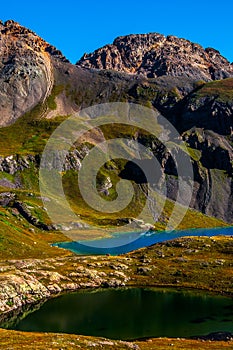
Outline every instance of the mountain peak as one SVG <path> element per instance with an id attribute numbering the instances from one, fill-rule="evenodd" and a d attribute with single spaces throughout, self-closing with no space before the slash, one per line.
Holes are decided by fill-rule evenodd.
<path id="1" fill-rule="evenodd" d="M 68 61 L 61 51 L 56 48 L 48 43 L 31 30 L 21 25 L 13 20 L 7 20 L 6 22 L 0 21 L 0 38 L 5 44 L 8 40 L 10 44 L 14 43 L 17 38 L 17 47 L 19 48 L 25 45 L 29 48 L 35 51 L 42 51 L 47 52 L 55 58 L 68 62 Z"/>
<path id="2" fill-rule="evenodd" d="M 1 116 L 0 125 L 10 124 L 16 120 L 21 115 L 35 106 L 41 101 L 45 100 L 50 93 L 54 82 L 53 71 L 53 62 L 63 63 L 68 61 L 61 52 L 41 38 L 32 31 L 22 26 L 13 20 L 9 20 L 4 23 L 0 21 L 0 81 L 1 89 L 0 93 L 1 109 Z"/>
<path id="3" fill-rule="evenodd" d="M 157 33 L 149 33 L 147 34 L 134 34 L 118 37 L 110 44 L 96 50 L 92 53 L 84 55 L 77 63 L 80 67 L 99 69 L 106 69 L 129 73 L 142 75 L 150 78 L 154 78 L 165 75 L 176 76 L 184 76 L 198 80 L 202 80 L 207 81 L 221 79 L 233 76 L 233 65 L 216 50 L 212 48 L 205 49 L 200 45 L 185 39 L 180 38 L 171 35 L 167 36 Z"/>

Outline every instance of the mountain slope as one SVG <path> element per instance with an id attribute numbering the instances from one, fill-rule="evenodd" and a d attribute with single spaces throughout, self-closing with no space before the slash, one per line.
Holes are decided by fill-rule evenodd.
<path id="1" fill-rule="evenodd" d="M 232 144 L 233 78 L 211 81 L 220 78 L 233 77 L 232 65 L 215 50 L 203 48 L 186 40 L 173 37 L 165 37 L 159 34 L 133 35 L 117 38 L 113 44 L 97 50 L 92 54 L 85 56 L 74 66 L 61 53 L 29 30 L 12 21 L 8 21 L 0 27 L 0 79 L 3 87 L 0 93 L 0 138 L 0 184 L 3 192 L 13 191 L 38 193 L 38 170 L 42 151 L 53 130 L 68 116 L 85 107 L 99 103 L 120 101 L 138 103 L 159 111 L 176 127 L 188 147 L 194 170 L 194 190 L 191 207 L 203 213 L 232 224 L 233 219 L 232 166 Z M 150 147 L 159 160 L 168 190 L 170 201 L 176 200 L 177 181 L 170 157 L 157 141 L 145 133 L 133 132 L 129 129 L 115 130 L 121 135 Z M 96 144 L 96 131 L 93 131 L 75 153 L 69 155 L 65 169 L 66 187 L 70 190 L 72 201 L 74 196 L 72 184 L 75 178 L 72 172 L 77 172 L 84 153 Z M 114 165 L 115 173 L 106 168 L 102 169 L 100 187 L 110 178 L 114 186 L 105 197 L 109 201 L 116 195 L 114 187 L 119 179 L 123 170 L 127 172 L 127 165 L 116 161 Z M 119 223 L 116 217 L 102 216 L 87 209 L 77 193 L 78 205 L 74 203 L 76 210 L 80 213 L 88 216 L 89 222 L 103 221 Z M 107 139 L 112 137 L 113 127 L 97 130 L 98 135 Z M 136 178 L 131 178 L 139 198 L 140 188 Z M 161 217 L 160 228 L 164 227 L 169 212 Z M 127 211 L 121 219 L 133 217 L 133 212 Z M 194 226 L 198 226 L 197 220 L 191 220 Z M 25 195 L 21 195 L 21 200 L 25 201 Z M 215 225 L 222 225 L 217 220 Z"/>
<path id="2" fill-rule="evenodd" d="M 125 136 L 133 155 L 134 151 L 131 141 L 140 143 L 150 149 L 158 160 L 161 170 L 161 179 L 165 181 L 168 196 L 163 211 L 154 224 L 155 229 L 165 229 L 176 200 L 178 179 L 174 162 L 167 149 L 150 133 L 123 125 L 116 127 L 110 122 L 92 131 L 72 146 L 63 163 L 58 151 L 48 164 L 49 168 L 59 168 L 64 191 L 71 207 L 80 218 L 80 222 L 72 222 L 62 211 L 59 226 L 52 223 L 41 200 L 51 201 L 49 197 L 42 198 L 39 186 L 39 172 L 42 152 L 51 134 L 68 116 L 85 107 L 98 103 L 119 101 L 141 104 L 158 111 L 174 124 L 185 143 L 192 162 L 194 175 L 194 190 L 190 207 L 178 228 L 223 227 L 233 223 L 233 154 L 232 150 L 233 140 L 233 90 L 232 65 L 213 49 L 204 50 L 200 46 L 181 39 L 152 34 L 122 37 L 115 40 L 113 45 L 100 49 L 82 59 L 77 65 L 73 65 L 55 48 L 27 29 L 12 21 L 0 24 L 0 251 L 1 268 L 0 319 L 11 317 L 10 323 L 34 305 L 57 293 L 89 288 L 148 285 L 197 289 L 232 294 L 232 239 L 223 237 L 205 238 L 187 238 L 166 242 L 130 253 L 126 256 L 79 257 L 68 251 L 51 246 L 51 243 L 69 240 L 62 232 L 76 229 L 81 238 L 99 238 L 111 231 L 126 230 L 121 225 L 132 223 L 131 229 L 147 230 L 149 225 L 134 218 L 145 203 L 145 176 L 129 162 L 119 159 L 103 164 L 96 178 L 98 194 L 109 202 L 117 196 L 116 189 L 118 183 L 122 178 L 130 180 L 135 192 L 133 200 L 125 210 L 111 214 L 96 211 L 85 203 L 77 186 L 78 174 L 85 156 L 100 141 Z M 37 349 L 66 347 L 127 348 L 174 348 L 231 348 L 230 342 L 201 341 L 173 339 L 160 339 L 135 342 L 121 342 L 97 338 L 67 335 L 26 333 L 1 330 L 0 337 L 3 348 L 31 348 L 33 343 Z"/>

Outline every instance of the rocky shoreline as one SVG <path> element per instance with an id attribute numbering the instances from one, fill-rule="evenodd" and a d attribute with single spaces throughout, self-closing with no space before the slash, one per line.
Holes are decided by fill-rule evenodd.
<path id="1" fill-rule="evenodd" d="M 124 287 L 130 279 L 123 271 L 129 267 L 124 264 L 113 265 L 105 259 L 105 266 L 100 267 L 100 263 L 95 261 L 99 258 L 93 257 L 79 257 L 71 256 L 71 257 L 40 260 L 38 259 L 31 259 L 19 261 L 13 260 L 5 263 L 1 263 L 0 270 L 1 274 L 0 279 L 1 283 L 0 288 L 0 310 L 1 314 L 0 319 L 6 318 L 13 312 L 23 308 L 28 305 L 36 304 L 41 301 L 46 300 L 59 294 L 71 291 L 76 291 L 82 289 L 91 289 L 103 287 Z M 112 271 L 108 273 L 103 271 L 106 267 Z M 63 268 L 63 273 L 57 271 Z"/>

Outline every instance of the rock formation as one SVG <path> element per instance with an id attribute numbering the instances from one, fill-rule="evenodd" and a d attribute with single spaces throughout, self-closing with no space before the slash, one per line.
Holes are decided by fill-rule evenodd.
<path id="1" fill-rule="evenodd" d="M 205 49 L 198 44 L 193 43 L 187 40 L 178 38 L 174 36 L 166 36 L 156 33 L 148 33 L 150 34 L 129 35 L 116 38 L 112 45 L 107 45 L 89 54 L 85 54 L 76 64 L 82 67 L 113 70 L 146 76 L 149 78 L 156 78 L 164 75 L 175 76 L 184 76 L 198 80 L 210 81 L 211 80 L 221 79 L 233 76 L 233 66 L 216 50 L 212 48 Z"/>
<path id="2" fill-rule="evenodd" d="M 63 55 L 53 47 L 48 44 L 31 31 L 10 20 L 0 25 L 0 81 L 1 89 L 0 93 L 1 109 L 1 114 L 0 125 L 5 125 L 13 122 L 24 113 L 29 110 L 42 101 L 50 94 L 54 81 L 52 59 L 66 60 Z"/>

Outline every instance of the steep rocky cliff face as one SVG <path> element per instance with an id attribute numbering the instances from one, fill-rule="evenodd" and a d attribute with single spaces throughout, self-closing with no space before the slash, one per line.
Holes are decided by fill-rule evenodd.
<path id="1" fill-rule="evenodd" d="M 232 178 L 233 172 L 233 158 L 232 141 L 229 139 L 210 130 L 199 129 L 195 127 L 183 134 L 183 138 L 190 149 L 197 153 L 195 159 L 192 160 L 194 172 L 194 184 L 193 201 L 192 206 L 198 210 L 206 214 L 224 219 L 225 221 L 232 222 L 233 212 Z"/>
<path id="2" fill-rule="evenodd" d="M 4 24 L 0 23 L 0 81 L 1 89 L 0 94 L 1 108 L 1 114 L 0 125 L 5 125 L 13 122 L 24 113 L 36 105 L 41 101 L 45 100 L 50 93 L 54 83 L 52 58 L 61 60 L 65 60 L 62 54 L 31 31 L 12 21 L 8 21 Z"/>
<path id="3" fill-rule="evenodd" d="M 199 45 L 184 39 L 180 39 L 174 36 L 165 36 L 155 33 L 131 35 L 116 38 L 112 45 L 107 45 L 89 54 L 85 54 L 77 63 L 80 67 L 103 69 L 108 69 L 137 74 L 145 76 L 149 78 L 156 78 L 164 75 L 175 76 L 185 76 L 197 80 L 202 80 L 207 81 L 226 78 L 233 76 L 233 67 L 217 50 L 210 48 L 205 49 Z"/>
<path id="4" fill-rule="evenodd" d="M 232 135 L 233 117 L 233 79 L 231 78 L 209 83 L 203 86 L 199 89 L 193 92 L 181 102 L 181 104 L 177 110 L 177 122 L 179 119 L 181 130 L 186 130 L 194 126 L 212 130 L 217 133 L 223 135 Z"/>

